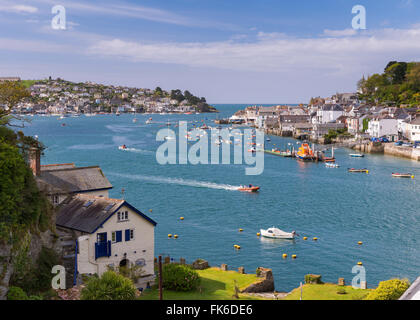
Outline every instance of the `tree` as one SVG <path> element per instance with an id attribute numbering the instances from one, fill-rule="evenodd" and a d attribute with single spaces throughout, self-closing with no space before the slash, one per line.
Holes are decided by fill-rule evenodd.
<path id="1" fill-rule="evenodd" d="M 397 62 L 399 63 L 394 63 L 387 68 L 386 67 L 385 74 L 389 80 L 392 84 L 402 84 L 405 79 L 407 68 L 407 63 L 405 62 Z"/>
<path id="2" fill-rule="evenodd" d="M 125 277 L 110 270 L 103 273 L 101 277 L 93 277 L 88 280 L 86 287 L 82 289 L 81 296 L 81 300 L 134 300 L 136 297 L 136 289 L 133 284 L 131 280 Z"/>
<path id="3" fill-rule="evenodd" d="M 5 123 L 9 124 L 10 120 L 9 116 L 13 108 L 21 101 L 25 98 L 30 96 L 29 92 L 20 82 L 12 81 L 6 81 L 1 83 L 0 84 L 0 124 L 5 124 Z"/>

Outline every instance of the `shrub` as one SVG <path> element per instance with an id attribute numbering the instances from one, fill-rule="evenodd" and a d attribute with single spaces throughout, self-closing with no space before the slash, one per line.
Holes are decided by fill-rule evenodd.
<path id="1" fill-rule="evenodd" d="M 163 288 L 176 291 L 189 291 L 197 288 L 201 281 L 201 280 L 197 272 L 190 267 L 185 265 L 171 264 L 167 264 L 163 266 L 162 272 L 162 276 Z"/>
<path id="2" fill-rule="evenodd" d="M 374 291 L 370 292 L 368 296 L 364 299 L 369 300 L 395 300 L 399 299 L 404 292 L 408 289 L 410 285 L 408 280 L 404 279 L 393 279 L 389 280 L 380 282 L 378 287 Z"/>
<path id="3" fill-rule="evenodd" d="M 7 295 L 7 299 L 10 300 L 27 300 L 29 299 L 27 295 L 22 289 L 18 287 L 13 286 L 11 287 L 10 287 L 8 292 Z"/>
<path id="4" fill-rule="evenodd" d="M 309 274 L 305 275 L 305 283 L 308 284 L 323 284 L 323 282 L 321 280 L 321 275 L 320 275 Z"/>
<path id="5" fill-rule="evenodd" d="M 347 292 L 344 288 L 341 288 L 337 289 L 337 294 L 347 294 Z"/>
<path id="6" fill-rule="evenodd" d="M 123 276 L 112 271 L 107 271 L 100 277 L 91 277 L 88 281 L 85 288 L 82 289 L 81 296 L 81 300 L 134 300 L 136 297 L 136 289 L 133 284 L 131 280 Z"/>

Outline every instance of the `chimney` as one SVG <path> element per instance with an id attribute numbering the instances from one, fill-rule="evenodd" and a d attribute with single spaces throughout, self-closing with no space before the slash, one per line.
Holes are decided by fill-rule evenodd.
<path id="1" fill-rule="evenodd" d="M 40 155 L 40 149 L 35 147 L 33 147 L 29 149 L 29 165 L 33 172 L 34 177 L 35 176 L 39 176 L 41 172 Z"/>

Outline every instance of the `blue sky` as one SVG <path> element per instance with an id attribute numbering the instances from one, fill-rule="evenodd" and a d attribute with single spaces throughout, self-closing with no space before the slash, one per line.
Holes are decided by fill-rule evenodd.
<path id="1" fill-rule="evenodd" d="M 382 71 L 389 60 L 420 61 L 420 0 L 322 0 L 318 1 L 308 0 L 283 1 L 279 0 L 168 0 L 106 1 L 88 0 L 0 0 L 0 76 L 19 76 L 25 79 L 60 77 L 74 81 L 92 81 L 108 84 L 118 84 L 139 87 L 189 90 L 198 95 L 205 96 L 210 103 L 306 103 L 311 96 L 326 96 L 339 92 L 353 91 L 360 76 Z M 367 14 L 367 30 L 352 30 L 352 7 L 359 4 L 365 6 Z M 67 30 L 55 30 L 51 29 L 52 7 L 58 4 L 66 8 Z"/>

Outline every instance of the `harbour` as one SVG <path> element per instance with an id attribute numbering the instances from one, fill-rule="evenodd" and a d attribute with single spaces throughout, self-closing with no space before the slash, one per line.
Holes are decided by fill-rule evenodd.
<path id="1" fill-rule="evenodd" d="M 124 198 L 157 221 L 155 251 L 157 255 L 186 258 L 189 262 L 199 257 L 207 260 L 213 265 L 228 264 L 232 269 L 242 266 L 251 273 L 259 266 L 272 268 L 277 290 L 292 290 L 308 273 L 321 274 L 325 281 L 336 282 L 340 276 L 351 282 L 353 266 L 362 260 L 366 270 L 368 286 L 376 286 L 380 281 L 395 277 L 414 279 L 420 267 L 419 240 L 409 235 L 416 234 L 420 225 L 418 194 L 420 189 L 417 179 L 420 168 L 418 162 L 371 153 L 361 158 L 349 156 L 354 150 L 340 148 L 334 149 L 334 157 L 341 167 L 330 171 L 323 163 L 309 162 L 267 155 L 263 174 L 259 176 L 243 176 L 243 165 L 160 165 L 156 163 L 155 152 L 159 144 L 155 139 L 156 132 L 169 121 L 173 123 L 183 120 L 211 123 L 217 116 L 208 114 L 192 115 L 153 115 L 153 123 L 145 124 L 150 115 L 136 114 L 137 122 L 132 122 L 133 115 L 63 118 L 65 128 L 53 117 L 34 117 L 24 130 L 25 134 L 36 135 L 47 147 L 43 159 L 44 163 L 74 162 L 81 165 L 99 164 L 113 185 L 110 196 L 120 198 L 125 188 Z M 274 225 L 287 232 L 294 230 L 301 236 L 292 240 L 260 238 L 255 233 Z M 287 137 L 271 136 L 264 149 L 277 148 L 284 150 L 288 146 L 298 146 L 297 140 Z M 244 106 L 234 105 L 219 105 L 220 116 L 228 117 Z M 262 187 L 258 193 L 232 192 L 245 183 Z M 391 172 L 411 172 L 415 179 L 394 179 Z M 369 168 L 369 174 L 348 174 L 348 168 Z M 289 260 L 281 259 L 283 254 L 296 255 L 297 259 Z M 302 237 L 317 237 L 318 241 L 305 241 Z M 167 234 L 176 234 L 179 238 L 169 240 Z M 123 152 L 117 147 L 126 144 L 129 148 Z M 240 250 L 233 250 L 233 244 L 240 245 Z M 326 147 L 315 146 L 319 151 Z M 362 240 L 363 246 L 357 244 Z"/>

